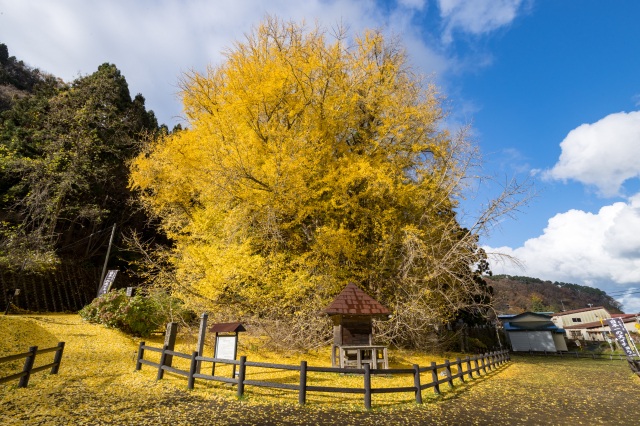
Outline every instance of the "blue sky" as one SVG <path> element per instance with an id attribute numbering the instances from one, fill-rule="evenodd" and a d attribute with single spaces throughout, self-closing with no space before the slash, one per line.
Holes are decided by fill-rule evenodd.
<path id="1" fill-rule="evenodd" d="M 0 42 L 7 43 L 11 55 L 68 81 L 80 75 L 92 73 L 103 62 L 115 63 L 127 78 L 132 93 L 142 93 L 161 121 L 171 126 L 182 120 L 177 80 L 184 71 L 203 69 L 222 60 L 221 52 L 243 36 L 268 13 L 287 19 L 330 26 L 343 21 L 355 34 L 366 28 L 382 28 L 386 33 L 400 36 L 415 69 L 431 77 L 446 97 L 450 115 L 444 125 L 452 129 L 471 123 L 471 137 L 483 155 L 482 173 L 498 183 L 514 178 L 531 179 L 538 195 L 511 220 L 504 220 L 480 241 L 488 251 L 517 257 L 522 267 L 493 258 L 494 272 L 590 285 L 618 295 L 627 312 L 640 312 L 640 298 L 633 291 L 640 288 L 640 158 L 637 153 L 640 141 L 640 1 L 467 0 L 406 0 L 390 1 L 358 0 L 256 1 L 155 0 L 89 2 L 81 0 L 0 0 Z M 471 222 L 480 205 L 500 187 L 485 180 L 471 191 L 460 218 Z"/>

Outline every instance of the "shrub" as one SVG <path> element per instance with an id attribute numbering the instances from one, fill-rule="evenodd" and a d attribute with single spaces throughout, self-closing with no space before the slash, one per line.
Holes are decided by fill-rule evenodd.
<path id="1" fill-rule="evenodd" d="M 94 323 L 104 324 L 106 326 L 119 329 L 127 333 L 137 336 L 146 337 L 152 332 L 171 320 L 176 316 L 184 316 L 184 311 L 181 303 L 169 295 L 156 292 L 146 295 L 136 295 L 128 298 L 124 290 L 115 290 L 100 296 L 82 309 L 79 313 L 84 320 Z"/>
<path id="2" fill-rule="evenodd" d="M 122 324 L 123 324 L 118 313 L 123 305 L 128 304 L 128 298 L 123 290 L 118 290 L 116 291 L 112 291 L 102 295 L 93 300 L 90 304 L 84 307 L 79 313 L 82 318 L 90 322 L 103 324 L 109 327 L 121 328 Z"/>

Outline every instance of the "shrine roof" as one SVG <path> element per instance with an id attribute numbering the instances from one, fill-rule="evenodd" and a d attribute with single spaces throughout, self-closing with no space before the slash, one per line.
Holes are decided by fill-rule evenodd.
<path id="1" fill-rule="evenodd" d="M 386 316 L 391 313 L 388 309 L 363 291 L 354 284 L 350 282 L 335 299 L 323 312 L 328 315 L 356 315 L 379 316 Z"/>

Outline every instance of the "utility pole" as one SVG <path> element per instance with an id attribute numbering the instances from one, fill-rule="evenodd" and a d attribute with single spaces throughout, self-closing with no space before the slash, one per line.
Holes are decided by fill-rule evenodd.
<path id="1" fill-rule="evenodd" d="M 116 228 L 116 224 L 114 223 L 113 225 L 111 234 L 108 247 L 101 276 L 100 280 L 98 284 L 98 290 L 99 290 L 105 277 L 108 260 L 115 233 Z"/>

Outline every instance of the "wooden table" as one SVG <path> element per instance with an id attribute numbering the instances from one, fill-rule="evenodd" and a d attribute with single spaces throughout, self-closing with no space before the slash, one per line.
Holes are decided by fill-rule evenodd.
<path id="1" fill-rule="evenodd" d="M 369 364 L 372 369 L 379 368 L 381 364 L 383 369 L 388 369 L 388 358 L 387 347 L 382 345 L 332 345 L 332 366 L 339 366 L 341 368 L 347 368 L 351 367 L 359 369 L 362 369 L 364 364 Z"/>

